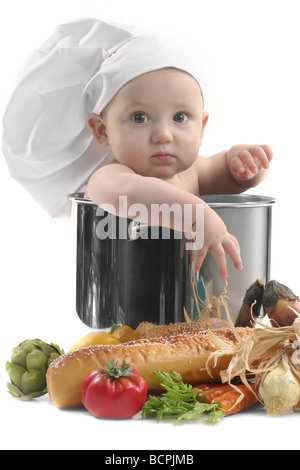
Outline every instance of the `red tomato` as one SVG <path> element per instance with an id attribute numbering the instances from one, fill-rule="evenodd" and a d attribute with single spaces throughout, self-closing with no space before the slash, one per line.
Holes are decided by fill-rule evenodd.
<path id="1" fill-rule="evenodd" d="M 140 411 L 147 398 L 148 389 L 146 380 L 132 367 L 124 361 L 120 367 L 113 360 L 106 364 L 106 369 L 94 370 L 87 375 L 82 383 L 81 394 L 82 402 L 87 410 L 97 417 L 110 418 L 130 418 Z"/>

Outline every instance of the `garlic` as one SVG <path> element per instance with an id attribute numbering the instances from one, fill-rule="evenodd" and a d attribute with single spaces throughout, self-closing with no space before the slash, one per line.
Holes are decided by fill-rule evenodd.
<path id="1" fill-rule="evenodd" d="M 281 415 L 292 411 L 293 409 L 298 403 L 300 399 L 300 386 L 299 382 L 290 369 L 288 362 L 283 363 L 282 358 L 277 366 L 266 375 L 262 381 L 259 388 L 259 393 L 266 407 L 268 415 Z"/>

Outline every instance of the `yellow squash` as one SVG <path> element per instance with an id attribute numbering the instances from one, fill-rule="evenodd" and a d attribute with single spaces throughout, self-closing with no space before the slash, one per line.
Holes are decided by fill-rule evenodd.
<path id="1" fill-rule="evenodd" d="M 107 345 L 116 345 L 121 343 L 121 341 L 116 337 L 106 332 L 95 332 L 87 335 L 82 338 L 78 341 L 71 347 L 69 351 L 82 348 L 87 346 L 98 345 L 102 345 L 100 344 Z"/>
<path id="2" fill-rule="evenodd" d="M 118 339 L 122 343 L 133 341 L 140 339 L 140 335 L 139 332 L 133 329 L 127 325 L 125 325 L 118 328 L 113 332 L 112 336 Z"/>

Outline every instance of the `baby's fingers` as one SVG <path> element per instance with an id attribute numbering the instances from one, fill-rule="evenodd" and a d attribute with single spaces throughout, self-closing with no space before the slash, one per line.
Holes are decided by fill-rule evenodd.
<path id="1" fill-rule="evenodd" d="M 273 157 L 273 152 L 271 148 L 267 145 L 255 145 L 244 149 L 240 151 L 238 155 L 234 159 L 233 163 L 233 167 L 240 175 L 241 179 L 247 180 L 251 178 L 262 169 L 268 169 L 271 161 Z"/>
<path id="2" fill-rule="evenodd" d="M 242 260 L 240 254 L 240 249 L 239 244 L 235 237 L 230 235 L 220 244 L 216 245 L 211 248 L 211 251 L 216 261 L 219 271 L 220 275 L 225 278 L 228 277 L 226 256 L 225 253 L 229 255 L 232 260 L 234 264 L 236 269 L 241 270 L 242 268 Z"/>
<path id="3" fill-rule="evenodd" d="M 245 180 L 252 178 L 254 173 L 257 173 L 257 168 L 253 159 L 248 151 L 243 151 L 242 153 L 238 155 L 233 159 L 232 166 L 233 170 L 238 173 L 238 178 Z M 251 167 L 253 171 L 249 168 L 249 166 Z"/>
<path id="4" fill-rule="evenodd" d="M 207 254 L 208 249 L 204 247 L 200 250 L 196 250 L 194 254 L 193 267 L 193 268 L 195 271 L 199 271 L 205 258 Z"/>
<path id="5" fill-rule="evenodd" d="M 242 171 L 246 171 L 248 169 L 252 174 L 256 174 L 258 172 L 258 168 L 255 162 L 254 155 L 250 150 L 243 150 L 242 152 L 241 150 L 239 157 L 244 170 Z M 255 156 L 257 159 L 256 155 Z"/>
<path id="6" fill-rule="evenodd" d="M 227 265 L 225 253 L 223 246 L 220 244 L 216 244 L 218 245 L 214 245 L 211 249 L 211 252 L 215 259 L 219 270 L 220 275 L 225 278 L 228 277 L 227 269 Z"/>
<path id="7" fill-rule="evenodd" d="M 237 240 L 233 235 L 229 234 L 227 238 L 223 242 L 212 245 L 209 249 L 215 259 L 220 275 L 225 278 L 228 277 L 226 253 L 230 256 L 237 270 L 242 270 L 242 260 L 240 254 L 240 248 L 239 244 Z M 206 256 L 209 248 L 203 247 L 202 249 L 195 252 L 193 267 L 195 271 L 199 271 Z"/>
<path id="8" fill-rule="evenodd" d="M 230 235 L 224 240 L 223 245 L 224 251 L 229 255 L 233 262 L 236 268 L 236 269 L 241 270 L 243 266 L 242 265 L 242 261 L 240 253 L 240 247 L 238 242 L 234 236 Z"/>
<path id="9" fill-rule="evenodd" d="M 227 271 L 227 266 L 225 252 L 221 244 L 216 244 L 210 248 L 210 250 L 216 261 L 220 274 L 223 278 L 228 276 Z M 208 251 L 209 250 L 201 248 L 203 249 L 196 251 L 194 261 L 193 268 L 195 271 L 199 271 L 206 256 Z"/>
<path id="10" fill-rule="evenodd" d="M 249 148 L 249 153 L 250 151 L 254 163 L 259 162 L 264 169 L 268 169 L 270 165 L 269 161 L 271 161 L 273 157 L 273 153 L 271 148 L 267 145 L 256 145 Z"/>
<path id="11" fill-rule="evenodd" d="M 264 151 L 266 157 L 268 161 L 269 164 L 272 160 L 274 155 L 273 152 L 272 148 L 268 145 L 261 145 L 261 147 Z"/>

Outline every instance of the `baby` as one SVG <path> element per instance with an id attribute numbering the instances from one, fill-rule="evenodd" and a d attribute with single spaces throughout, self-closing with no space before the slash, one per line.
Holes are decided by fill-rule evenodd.
<path id="1" fill-rule="evenodd" d="M 237 145 L 227 150 L 207 158 L 197 155 L 208 119 L 208 113 L 203 110 L 202 91 L 197 81 L 185 71 L 169 67 L 145 73 L 133 79 L 120 89 L 100 114 L 92 113 L 89 117 L 88 122 L 98 143 L 102 146 L 110 146 L 115 159 L 95 172 L 88 182 L 86 195 L 100 206 L 108 203 L 113 205 L 117 214 L 122 215 L 119 206 L 119 195 L 126 196 L 128 205 L 143 204 L 151 214 L 151 205 L 165 203 L 170 206 L 174 204 L 191 205 L 192 213 L 191 233 L 197 221 L 197 205 L 202 204 L 204 208 L 204 244 L 195 252 L 194 269 L 199 270 L 209 249 L 216 260 L 220 275 L 227 278 L 227 268 L 225 252 L 229 254 L 237 270 L 243 269 L 238 240 L 227 231 L 224 221 L 198 196 L 210 194 L 240 193 L 258 184 L 266 177 L 273 154 L 271 148 L 266 145 Z"/>
<path id="2" fill-rule="evenodd" d="M 202 65 L 198 50 L 192 52 L 172 40 L 169 44 L 152 36 L 134 34 L 131 28 L 121 27 L 92 18 L 73 21 L 59 26 L 49 38 L 32 55 L 23 70 L 19 83 L 8 104 L 3 120 L 3 152 L 11 174 L 52 217 L 66 217 L 69 212 L 69 194 L 86 190 L 86 196 L 99 205 L 112 204 L 117 214 L 130 217 L 119 205 L 120 196 L 127 197 L 127 208 L 137 204 L 146 208 L 147 216 L 140 214 L 138 222 L 152 223 L 148 215 L 154 205 L 179 206 L 184 221 L 170 215 L 169 228 L 182 231 L 185 239 L 196 240 L 194 267 L 198 271 L 208 250 L 213 254 L 222 277 L 227 277 L 226 252 L 238 270 L 243 268 L 238 242 L 215 212 L 200 198 L 204 194 L 239 193 L 259 184 L 266 176 L 272 156 L 272 150 L 266 145 L 236 145 L 230 149 L 207 158 L 198 155 L 208 115 L 204 110 L 202 90 Z M 199 224 L 203 230 L 201 244 L 195 235 Z M 186 220 L 186 207 L 191 216 Z M 160 218 L 161 226 L 166 222 Z"/>

